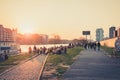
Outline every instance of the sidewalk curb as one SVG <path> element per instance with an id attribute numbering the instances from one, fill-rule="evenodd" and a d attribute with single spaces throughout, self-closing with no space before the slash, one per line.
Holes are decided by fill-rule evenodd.
<path id="1" fill-rule="evenodd" d="M 46 62 L 49 55 L 48 53 L 47 56 L 46 56 L 44 61 L 43 61 L 41 69 L 39 73 L 39 75 L 37 79 L 38 80 L 42 80 L 42 75 Z"/>
<path id="2" fill-rule="evenodd" d="M 16 65 L 8 69 L 1 73 L 0 72 L 0 76 L 14 69 L 18 66 L 19 66 L 32 59 L 40 55 L 35 55 L 27 59 L 23 62 Z"/>

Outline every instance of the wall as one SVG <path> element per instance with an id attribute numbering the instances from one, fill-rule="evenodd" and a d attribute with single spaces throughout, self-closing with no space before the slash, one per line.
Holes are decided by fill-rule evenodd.
<path id="1" fill-rule="evenodd" d="M 114 47 L 115 42 L 117 38 L 112 38 L 110 39 L 109 39 L 101 41 L 100 42 L 102 46 L 113 47 Z"/>

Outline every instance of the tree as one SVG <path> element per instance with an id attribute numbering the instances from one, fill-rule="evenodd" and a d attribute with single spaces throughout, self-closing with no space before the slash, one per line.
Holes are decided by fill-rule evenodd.
<path id="1" fill-rule="evenodd" d="M 53 44 L 60 44 L 61 43 L 61 39 L 59 35 L 55 34 L 54 33 L 53 38 L 50 38 L 48 42 L 48 43 Z"/>

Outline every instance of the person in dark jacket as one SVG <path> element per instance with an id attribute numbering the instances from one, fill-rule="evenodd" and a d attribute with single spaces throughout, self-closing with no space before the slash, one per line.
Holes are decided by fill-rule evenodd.
<path id="1" fill-rule="evenodd" d="M 98 49 L 99 52 L 100 50 L 100 46 L 101 46 L 100 42 L 97 43 Z"/>

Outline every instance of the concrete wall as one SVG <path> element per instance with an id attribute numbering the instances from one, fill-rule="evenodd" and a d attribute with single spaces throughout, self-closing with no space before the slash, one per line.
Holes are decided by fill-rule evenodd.
<path id="1" fill-rule="evenodd" d="M 113 47 L 114 47 L 115 42 L 117 38 L 113 38 L 105 40 L 104 40 L 100 42 L 102 46 Z"/>

